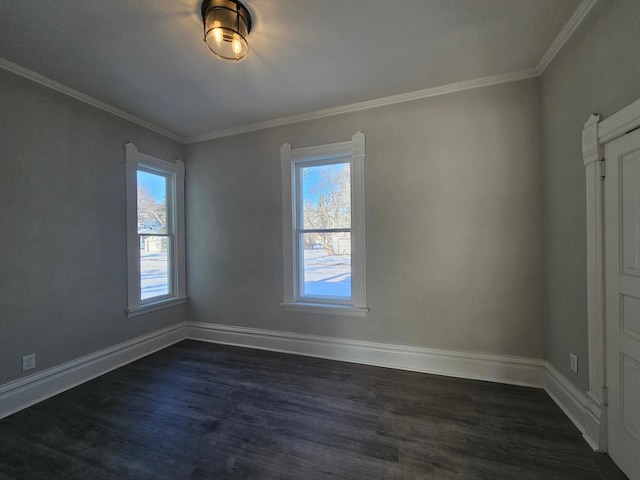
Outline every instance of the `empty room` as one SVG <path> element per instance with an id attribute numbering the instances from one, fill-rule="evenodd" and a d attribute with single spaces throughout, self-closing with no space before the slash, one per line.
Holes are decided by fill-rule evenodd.
<path id="1" fill-rule="evenodd" d="M 229 479 L 640 480 L 640 2 L 634 0 L 143 0 L 0 0 L 0 479 Z"/>

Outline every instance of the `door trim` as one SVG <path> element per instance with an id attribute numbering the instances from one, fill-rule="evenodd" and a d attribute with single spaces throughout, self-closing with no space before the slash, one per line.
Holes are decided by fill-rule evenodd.
<path id="1" fill-rule="evenodd" d="M 624 135 L 640 126 L 640 99 L 604 120 L 597 114 L 592 114 L 584 126 L 582 137 L 583 164 L 586 170 L 587 276 L 589 370 L 588 413 L 590 419 L 591 431 L 584 433 L 589 436 L 600 451 L 607 451 L 607 411 L 605 390 L 606 380 L 605 310 L 604 297 L 604 228 L 603 205 L 603 176 L 604 145 Z"/>

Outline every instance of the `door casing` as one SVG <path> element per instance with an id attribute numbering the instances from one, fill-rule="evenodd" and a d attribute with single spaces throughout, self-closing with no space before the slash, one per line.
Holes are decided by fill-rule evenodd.
<path id="1" fill-rule="evenodd" d="M 605 120 L 601 120 L 601 116 L 593 113 L 585 124 L 582 134 L 583 163 L 586 175 L 587 247 L 587 276 L 589 367 L 589 389 L 587 396 L 584 436 L 590 444 L 600 451 L 606 452 L 608 448 L 607 437 L 607 411 L 605 321 L 604 242 L 603 179 L 605 174 L 604 153 L 604 145 L 624 135 L 640 126 L 640 98 Z"/>

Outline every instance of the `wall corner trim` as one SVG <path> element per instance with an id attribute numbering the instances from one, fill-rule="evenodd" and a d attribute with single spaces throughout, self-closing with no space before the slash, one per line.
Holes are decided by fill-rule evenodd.
<path id="1" fill-rule="evenodd" d="M 411 371 L 541 388 L 543 384 L 544 374 L 544 361 L 540 359 L 439 350 L 416 347 L 351 340 L 289 332 L 195 322 L 187 322 L 187 339 L 301 355 L 362 364 Z"/>
<path id="2" fill-rule="evenodd" d="M 599 451 L 601 447 L 600 437 L 601 425 L 602 406 L 594 399 L 584 394 L 556 369 L 550 363 L 545 362 L 545 370 L 544 389 L 547 393 L 569 418 L 579 430 L 585 440 L 593 450 Z"/>
<path id="3" fill-rule="evenodd" d="M 172 326 L 141 336 L 34 374 L 5 384 L 0 386 L 0 419 L 81 384 L 178 342 L 185 338 L 185 321 Z"/>

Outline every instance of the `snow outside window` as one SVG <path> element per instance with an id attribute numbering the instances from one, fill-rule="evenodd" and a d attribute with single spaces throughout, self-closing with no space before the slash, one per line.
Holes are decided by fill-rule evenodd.
<path id="1" fill-rule="evenodd" d="M 128 143 L 126 146 L 127 218 L 128 313 L 130 317 L 186 301 L 184 251 L 184 165 L 182 161 L 170 162 L 140 153 L 135 145 Z"/>
<path id="2" fill-rule="evenodd" d="M 366 288 L 364 189 L 365 135 L 358 132 L 351 141 L 303 148 L 293 149 L 288 143 L 281 147 L 281 157 L 283 176 L 283 200 L 285 296 L 283 306 L 287 310 L 366 316 Z"/>

